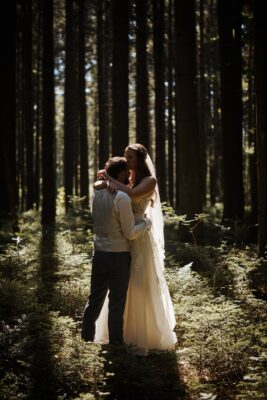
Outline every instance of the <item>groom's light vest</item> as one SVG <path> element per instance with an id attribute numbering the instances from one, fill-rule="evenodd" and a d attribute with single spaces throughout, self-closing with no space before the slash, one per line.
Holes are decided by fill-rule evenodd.
<path id="1" fill-rule="evenodd" d="M 115 194 L 110 194 L 107 189 L 95 190 L 92 202 L 92 210 L 94 230 L 94 247 L 95 251 L 114 252 L 130 252 L 130 245 L 129 241 L 142 236 L 150 226 L 150 220 L 145 219 L 135 224 L 134 216 L 132 210 L 130 197 L 126 193 L 119 191 Z"/>

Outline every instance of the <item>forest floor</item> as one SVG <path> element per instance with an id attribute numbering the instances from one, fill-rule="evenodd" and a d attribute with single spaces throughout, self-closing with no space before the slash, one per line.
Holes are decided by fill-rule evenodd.
<path id="1" fill-rule="evenodd" d="M 135 356 L 128 347 L 115 348 L 85 343 L 80 339 L 81 319 L 89 288 L 92 247 L 91 222 L 78 211 L 68 216 L 59 216 L 55 229 L 42 229 L 37 212 L 31 211 L 22 215 L 20 219 L 20 232 L 14 236 L 4 229 L 0 233 L 0 317 L 1 321 L 0 340 L 0 399 L 5 400 L 29 399 L 38 400 L 62 399 L 165 400 L 246 400 L 267 398 L 267 264 L 257 258 L 255 245 L 230 242 L 220 237 L 217 243 L 201 245 L 178 242 L 176 236 L 177 219 L 171 217 L 166 219 L 165 227 L 166 243 L 166 275 L 175 309 L 177 324 L 176 330 L 178 341 L 174 352 L 153 352 L 146 357 Z"/>

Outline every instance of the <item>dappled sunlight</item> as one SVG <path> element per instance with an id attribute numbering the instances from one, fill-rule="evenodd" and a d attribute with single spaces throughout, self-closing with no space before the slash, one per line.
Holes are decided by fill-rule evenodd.
<path id="1" fill-rule="evenodd" d="M 92 245 L 92 233 L 88 230 L 87 221 L 74 215 L 61 218 L 54 230 L 42 230 L 38 222 L 32 223 L 32 213 L 23 216 L 22 241 L 7 240 L 0 255 L 0 303 L 1 323 L 0 344 L 1 350 L 0 365 L 1 383 L 0 392 L 3 399 L 24 397 L 34 399 L 67 399 L 170 400 L 189 399 L 193 400 L 212 399 L 216 400 L 254 398 L 263 399 L 267 389 L 267 379 L 265 374 L 266 358 L 266 302 L 256 297 L 251 276 L 256 273 L 261 264 L 252 245 L 242 249 L 222 243 L 218 246 L 197 246 L 191 243 L 176 242 L 166 233 L 166 247 L 165 274 L 175 309 L 177 342 L 174 352 L 151 352 L 147 357 L 137 356 L 131 347 L 102 346 L 84 342 L 80 337 L 82 313 L 89 292 Z M 73 253 L 73 239 L 76 243 Z"/>

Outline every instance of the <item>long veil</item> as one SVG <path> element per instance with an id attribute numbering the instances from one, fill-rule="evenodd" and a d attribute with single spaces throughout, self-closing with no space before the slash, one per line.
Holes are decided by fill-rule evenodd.
<path id="1" fill-rule="evenodd" d="M 168 321 L 171 332 L 173 343 L 174 344 L 177 340 L 175 333 L 172 332 L 176 324 L 175 316 L 173 307 L 169 291 L 164 275 L 164 262 L 165 256 L 164 233 L 164 223 L 163 216 L 160 199 L 158 184 L 156 184 L 155 191 L 154 206 L 147 209 L 147 216 L 151 219 L 152 223 L 151 232 L 153 246 L 154 260 L 155 270 L 156 270 L 158 282 L 160 286 L 160 296 L 163 302 L 165 313 L 165 317 Z M 155 170 L 153 163 L 149 155 L 147 155 L 146 162 L 152 176 L 156 177 Z"/>
<path id="2" fill-rule="evenodd" d="M 165 248 L 164 237 L 164 223 L 159 192 L 158 184 L 156 184 L 155 191 L 154 202 L 153 207 L 149 207 L 147 214 L 147 216 L 151 219 L 152 223 L 151 233 L 152 233 L 157 250 L 161 268 L 164 269 Z M 154 165 L 148 153 L 146 159 L 147 166 L 153 177 L 157 177 L 156 176 Z"/>

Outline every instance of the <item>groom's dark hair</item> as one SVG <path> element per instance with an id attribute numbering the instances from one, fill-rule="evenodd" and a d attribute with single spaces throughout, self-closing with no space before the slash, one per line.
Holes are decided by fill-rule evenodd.
<path id="1" fill-rule="evenodd" d="M 121 171 L 127 170 L 128 167 L 126 158 L 124 157 L 111 157 L 107 162 L 105 166 L 107 172 L 112 178 L 117 179 L 118 176 Z"/>

